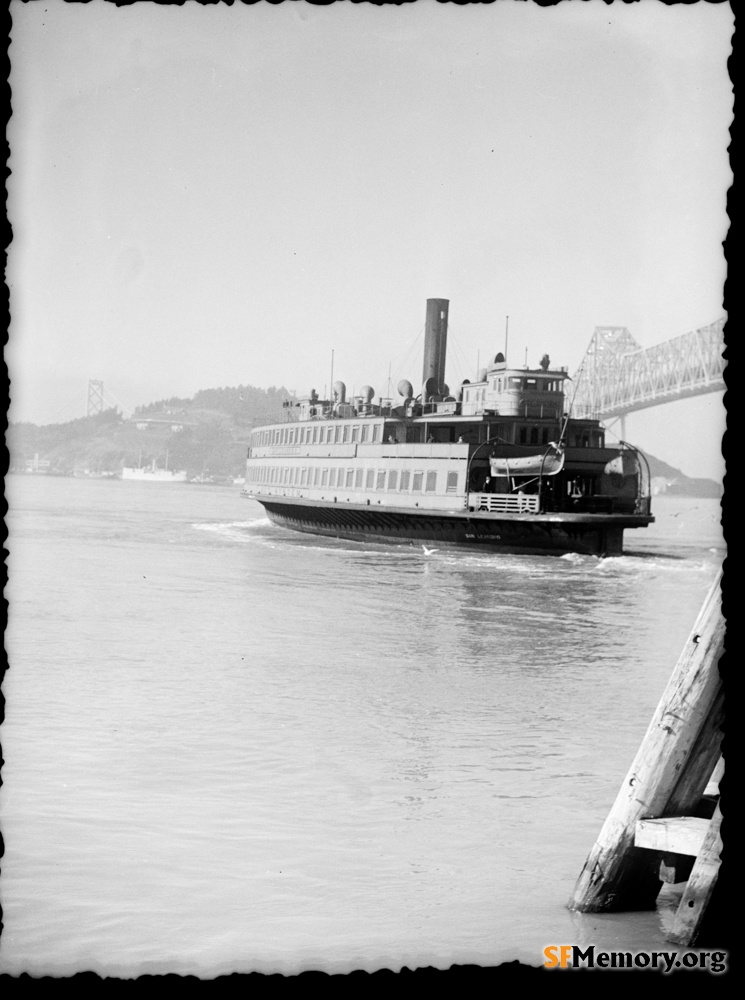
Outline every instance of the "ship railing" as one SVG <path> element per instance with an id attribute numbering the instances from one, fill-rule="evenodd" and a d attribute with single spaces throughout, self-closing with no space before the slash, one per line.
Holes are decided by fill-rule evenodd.
<path id="1" fill-rule="evenodd" d="M 539 509 L 539 499 L 538 495 L 514 494 L 469 493 L 467 506 L 471 511 L 484 511 L 492 513 L 537 513 Z"/>

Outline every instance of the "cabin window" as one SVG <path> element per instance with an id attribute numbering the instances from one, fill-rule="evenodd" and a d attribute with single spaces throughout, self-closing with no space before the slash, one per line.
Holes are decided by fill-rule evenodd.
<path id="1" fill-rule="evenodd" d="M 345 485 L 347 489 L 351 489 L 353 487 L 354 475 L 354 469 L 348 469 L 346 473 L 346 480 Z"/>
<path id="2" fill-rule="evenodd" d="M 409 471 L 402 471 L 400 479 L 400 491 L 404 491 L 408 492 L 410 486 L 410 482 L 411 474 Z"/>
<path id="3" fill-rule="evenodd" d="M 313 485 L 318 486 L 320 478 L 320 471 L 321 471 L 319 467 L 315 467 L 313 474 Z"/>
<path id="4" fill-rule="evenodd" d="M 342 439 L 344 443 L 349 442 L 350 430 L 350 426 L 345 424 L 343 427 L 343 437 Z"/>
<path id="5" fill-rule="evenodd" d="M 419 492 L 422 490 L 423 476 L 423 472 L 414 472 L 413 477 L 413 484 L 412 488 L 414 492 Z"/>
<path id="6" fill-rule="evenodd" d="M 339 443 L 341 439 L 342 428 L 340 424 L 335 427 L 335 443 Z"/>
<path id="7" fill-rule="evenodd" d="M 390 471 L 388 477 L 388 491 L 394 491 L 397 489 L 397 485 L 398 475 L 397 471 Z"/>
<path id="8" fill-rule="evenodd" d="M 543 428 L 542 435 L 542 443 L 547 445 L 548 441 L 548 428 Z"/>
<path id="9" fill-rule="evenodd" d="M 385 470 L 378 470 L 376 478 L 376 490 L 383 490 L 385 487 L 385 477 L 386 475 Z"/>
<path id="10" fill-rule="evenodd" d="M 426 492 L 435 492 L 436 488 L 437 472 L 435 471 L 428 471 L 426 478 Z"/>
<path id="11" fill-rule="evenodd" d="M 530 434 L 530 444 L 538 444 L 538 427 L 532 427 Z"/>
<path id="12" fill-rule="evenodd" d="M 380 440 L 380 432 L 381 428 L 380 425 L 373 425 L 372 432 L 372 442 L 374 443 Z"/>
<path id="13" fill-rule="evenodd" d="M 328 479 L 329 471 L 327 468 L 323 468 L 321 476 L 321 486 L 324 487 L 328 486 Z"/>
<path id="14" fill-rule="evenodd" d="M 301 471 L 301 485 L 307 485 L 308 469 L 304 467 Z"/>
<path id="15" fill-rule="evenodd" d="M 360 442 L 363 443 L 367 441 L 368 437 L 369 425 L 363 425 L 361 428 L 360 438 Z"/>
<path id="16" fill-rule="evenodd" d="M 457 491 L 458 477 L 458 472 L 448 472 L 447 477 L 447 486 L 446 488 L 448 493 Z"/>
<path id="17" fill-rule="evenodd" d="M 371 490 L 374 484 L 375 470 L 373 469 L 368 469 L 366 472 L 366 476 L 365 487 L 367 490 Z"/>
<path id="18" fill-rule="evenodd" d="M 357 442 L 359 438 L 359 425 L 353 425 L 351 432 L 351 442 Z"/>
<path id="19" fill-rule="evenodd" d="M 313 426 L 312 433 L 311 441 L 314 445 L 316 443 L 317 439 L 318 428 Z"/>
<path id="20" fill-rule="evenodd" d="M 362 489 L 363 473 L 363 469 L 357 469 L 355 473 L 355 489 Z"/>
<path id="21" fill-rule="evenodd" d="M 521 427 L 519 431 L 519 440 L 520 444 L 527 444 L 527 427 Z"/>

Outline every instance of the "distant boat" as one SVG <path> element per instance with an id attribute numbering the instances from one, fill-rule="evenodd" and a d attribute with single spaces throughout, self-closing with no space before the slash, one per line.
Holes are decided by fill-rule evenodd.
<path id="1" fill-rule="evenodd" d="M 177 471 L 168 469 L 168 453 L 166 456 L 166 463 L 164 468 L 157 468 L 154 459 L 150 466 L 126 467 L 122 467 L 121 478 L 124 480 L 131 480 L 151 482 L 187 482 L 187 473 L 185 470 Z"/>

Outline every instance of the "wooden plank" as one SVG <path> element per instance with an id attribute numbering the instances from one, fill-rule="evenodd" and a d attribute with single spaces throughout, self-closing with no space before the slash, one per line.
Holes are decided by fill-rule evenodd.
<path id="1" fill-rule="evenodd" d="M 723 687 L 717 664 L 723 651 L 725 627 L 720 600 L 721 571 L 709 593 L 668 683 L 642 743 L 597 840 L 589 855 L 568 905 L 570 909 L 589 912 L 653 908 L 659 889 L 658 866 L 652 854 L 634 846 L 636 823 L 640 819 L 693 813 L 720 757 L 723 713 Z"/>
<path id="2" fill-rule="evenodd" d="M 719 784 L 723 777 L 724 773 L 724 758 L 720 757 L 709 782 L 705 789 L 704 795 L 709 796 L 719 796 Z"/>
<path id="3" fill-rule="evenodd" d="M 659 876 L 660 881 L 669 884 L 676 884 L 687 881 L 690 875 L 695 859 L 691 856 L 675 854 L 669 855 L 665 855 L 660 863 Z"/>
<path id="4" fill-rule="evenodd" d="M 698 856 L 710 825 L 710 820 L 693 816 L 656 818 L 636 821 L 634 846 L 659 851 L 668 854 L 676 854 Z"/>
<path id="5" fill-rule="evenodd" d="M 722 814 L 718 805 L 715 813 L 711 820 L 701 851 L 695 863 L 677 911 L 672 931 L 668 940 L 681 945 L 688 946 L 695 944 L 705 910 L 713 892 L 718 875 L 721 861 L 720 856 L 722 848 L 721 831 Z"/>

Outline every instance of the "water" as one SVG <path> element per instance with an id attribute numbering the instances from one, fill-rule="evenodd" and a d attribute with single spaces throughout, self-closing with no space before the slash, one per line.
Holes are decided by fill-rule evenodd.
<path id="1" fill-rule="evenodd" d="M 25 477 L 9 477 L 9 612 L 2 812 L 6 848 L 0 898 L 4 911 L 0 972 L 64 975 L 87 969 L 109 977 L 174 972 L 207 978 L 231 972 L 299 972 L 521 962 L 541 966 L 545 945 L 566 943 L 625 949 L 663 946 L 664 912 L 589 917 L 568 912 L 565 905 L 724 556 L 718 501 L 659 498 L 654 527 L 626 534 L 627 554 L 620 558 L 503 556 L 441 548 L 427 558 L 419 546 L 365 545 L 308 536 L 271 526 L 258 504 L 240 499 L 237 488 Z"/>

